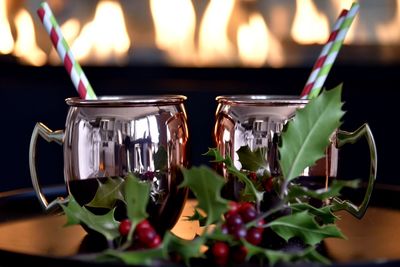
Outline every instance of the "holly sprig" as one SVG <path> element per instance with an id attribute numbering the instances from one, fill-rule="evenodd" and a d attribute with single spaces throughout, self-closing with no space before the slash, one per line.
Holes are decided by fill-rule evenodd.
<path id="1" fill-rule="evenodd" d="M 342 188 L 346 186 L 354 187 L 358 185 L 353 181 L 347 182 L 335 182 L 326 189 L 312 190 L 296 182 L 296 177 L 307 167 L 311 166 L 322 157 L 334 130 L 340 126 L 342 117 L 341 86 L 329 91 L 324 91 L 303 108 L 297 112 L 293 119 L 288 122 L 286 129 L 282 134 L 279 149 L 279 159 L 282 175 L 277 177 L 270 177 L 267 163 L 264 157 L 266 151 L 263 147 L 252 151 L 246 146 L 237 151 L 242 167 L 241 171 L 237 169 L 229 156 L 223 157 L 216 148 L 210 149 L 205 155 L 212 157 L 212 162 L 222 164 L 231 177 L 235 178 L 242 186 L 240 198 L 233 201 L 222 196 L 226 179 L 206 165 L 188 169 L 182 168 L 183 180 L 180 186 L 189 188 L 195 195 L 197 202 L 193 215 L 188 219 L 197 221 L 206 228 L 201 236 L 197 236 L 192 240 L 184 240 L 167 230 L 157 247 L 135 249 L 133 236 L 147 218 L 146 206 L 149 200 L 150 185 L 145 181 L 141 181 L 132 174 L 116 179 L 109 179 L 99 185 L 96 195 L 86 206 L 108 208 L 109 212 L 104 215 L 96 215 L 84 206 L 80 206 L 71 195 L 69 205 L 62 205 L 67 217 L 67 225 L 82 224 L 104 236 L 109 242 L 109 248 L 98 254 L 96 258 L 100 261 L 118 260 L 128 264 L 149 265 L 157 261 L 169 261 L 173 258 L 180 258 L 182 262 L 188 266 L 197 261 L 214 260 L 218 264 L 226 264 L 226 251 L 232 248 L 236 257 L 241 256 L 241 260 L 253 260 L 268 261 L 271 266 L 278 262 L 307 261 L 330 262 L 317 251 L 318 246 L 326 237 L 345 238 L 335 223 L 338 218 L 332 211 L 333 205 L 314 206 L 307 202 L 311 198 L 318 199 L 323 203 L 328 199 L 339 195 Z M 122 224 L 114 219 L 114 206 L 117 201 L 126 205 L 127 217 L 130 224 L 128 233 L 123 237 L 117 228 Z M 284 242 L 277 248 L 263 243 L 258 234 L 267 234 L 279 237 Z M 267 190 L 259 190 L 260 179 L 265 179 L 272 187 Z M 292 240 L 300 240 L 301 246 L 294 250 L 286 249 Z M 271 196 L 275 197 L 275 204 L 263 209 L 263 204 Z M 231 225 L 242 220 L 239 231 Z M 249 237 L 245 234 L 250 232 L 254 235 Z M 255 182 L 254 178 L 261 175 L 259 179 Z M 165 161 L 159 159 L 160 164 Z"/>

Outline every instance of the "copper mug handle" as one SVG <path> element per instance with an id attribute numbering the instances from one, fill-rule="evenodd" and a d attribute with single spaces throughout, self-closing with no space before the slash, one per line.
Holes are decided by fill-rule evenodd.
<path id="1" fill-rule="evenodd" d="M 51 131 L 47 126 L 42 123 L 37 122 L 32 133 L 29 150 L 29 165 L 31 178 L 34 190 L 37 196 L 42 207 L 46 211 L 52 211 L 59 207 L 59 204 L 63 204 L 67 202 L 68 198 L 57 197 L 54 201 L 49 202 L 44 194 L 42 189 L 37 175 L 36 166 L 36 149 L 38 136 L 40 136 L 48 142 L 55 142 L 60 145 L 63 145 L 64 134 L 64 130 Z"/>
<path id="2" fill-rule="evenodd" d="M 371 131 L 368 124 L 365 123 L 354 132 L 349 132 L 338 130 L 336 137 L 336 147 L 339 148 L 343 146 L 348 143 L 353 144 L 359 140 L 360 138 L 365 137 L 367 141 L 370 153 L 370 171 L 368 180 L 367 189 L 363 199 L 362 203 L 358 206 L 354 204 L 348 200 L 343 200 L 337 197 L 333 198 L 332 201 L 336 204 L 334 210 L 334 211 L 343 210 L 347 211 L 356 217 L 360 219 L 363 217 L 367 209 L 374 186 L 376 178 L 377 168 L 377 154 L 375 142 Z"/>

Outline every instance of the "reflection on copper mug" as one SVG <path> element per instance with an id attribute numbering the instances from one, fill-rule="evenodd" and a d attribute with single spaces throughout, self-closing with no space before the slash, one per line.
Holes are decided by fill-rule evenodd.
<path id="1" fill-rule="evenodd" d="M 270 172 L 272 176 L 280 176 L 280 170 L 278 160 L 278 147 L 279 137 L 284 126 L 295 114 L 296 110 L 305 106 L 309 101 L 290 96 L 243 95 L 234 95 L 230 96 L 220 96 L 216 98 L 218 105 L 216 113 L 216 121 L 214 131 L 215 142 L 216 146 L 224 157 L 229 156 L 232 158 L 236 168 L 241 169 L 241 166 L 237 152 L 242 146 L 247 146 L 253 151 L 260 147 L 265 148 L 266 153 L 265 158 L 268 164 Z M 377 159 L 376 149 L 373 136 L 368 125 L 365 124 L 355 131 L 350 133 L 341 130 L 337 130 L 332 137 L 331 144 L 327 149 L 325 154 L 325 158 L 317 161 L 315 165 L 305 169 L 301 175 L 307 177 L 337 177 L 338 163 L 338 151 L 345 144 L 350 143 L 354 143 L 362 137 L 366 138 L 370 152 L 370 172 L 366 192 L 360 205 L 356 205 L 347 200 L 342 200 L 338 198 L 333 199 L 345 209 L 355 216 L 361 218 L 366 211 L 376 177 Z M 222 168 L 223 175 L 229 180 L 228 176 Z M 233 182 L 233 191 L 237 190 Z"/>
<path id="2" fill-rule="evenodd" d="M 69 110 L 64 131 L 52 131 L 41 123 L 37 123 L 32 134 L 30 149 L 30 169 L 33 185 L 40 202 L 45 210 L 49 210 L 66 201 L 61 197 L 49 203 L 43 193 L 37 176 L 35 159 L 37 139 L 39 135 L 49 142 L 53 141 L 63 145 L 64 171 L 64 177 L 68 190 L 81 205 L 89 202 L 96 192 L 98 182 L 109 177 L 123 177 L 129 173 L 134 173 L 141 179 L 145 179 L 151 183 L 150 201 L 148 210 L 151 220 L 167 229 L 172 227 L 178 219 L 187 196 L 187 189 L 178 187 L 182 179 L 180 167 L 187 165 L 186 145 L 188 140 L 187 118 L 184 106 L 185 96 L 175 95 L 161 95 L 153 96 L 101 97 L 97 100 L 84 100 L 77 98 L 69 98 L 65 100 L 69 106 Z"/>

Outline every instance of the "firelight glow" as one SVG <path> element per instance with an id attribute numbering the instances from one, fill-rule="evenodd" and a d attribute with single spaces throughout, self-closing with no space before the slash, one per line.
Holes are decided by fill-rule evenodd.
<path id="1" fill-rule="evenodd" d="M 36 42 L 36 37 L 34 28 L 34 24 L 31 16 L 25 9 L 21 9 L 16 16 L 15 21 L 17 32 L 17 38 L 15 43 L 15 47 L 13 53 L 16 56 L 20 58 L 25 62 L 34 66 L 41 66 L 45 64 L 47 60 L 47 56 L 38 46 Z"/>
<path id="2" fill-rule="evenodd" d="M 235 1 L 236 0 L 211 0 L 206 9 L 200 25 L 199 38 L 199 60 L 202 65 L 215 64 L 227 64 L 232 61 L 235 55 L 234 48 L 228 37 L 228 32 L 229 20 L 231 17 Z"/>
<path id="3" fill-rule="evenodd" d="M 151 12 L 155 27 L 156 40 L 156 45 L 159 49 L 164 50 L 175 63 L 180 64 L 193 64 L 195 61 L 195 46 L 194 41 L 195 37 L 196 17 L 195 11 L 192 2 L 189 0 L 171 0 L 167 1 L 163 0 L 150 0 Z"/>
<path id="4" fill-rule="evenodd" d="M 396 44 L 399 42 L 400 38 L 400 32 L 399 28 L 400 22 L 400 0 L 396 0 L 396 11 L 394 17 L 393 15 L 393 19 L 386 23 L 377 25 L 376 32 L 378 38 L 382 43 Z"/>
<path id="5" fill-rule="evenodd" d="M 0 50 L 0 54 L 8 54 L 12 52 L 13 50 L 14 45 L 14 41 L 13 37 L 11 33 L 10 25 L 8 21 L 8 18 L 6 0 L 0 0 Z"/>
<path id="6" fill-rule="evenodd" d="M 94 19 L 83 26 L 82 31 L 73 44 L 71 48 L 77 60 L 81 60 L 83 62 L 89 62 L 97 64 L 115 60 L 118 63 L 125 59 L 126 59 L 131 43 L 127 30 L 121 6 L 119 2 L 109 1 L 100 1 L 96 8 Z"/>
<path id="7" fill-rule="evenodd" d="M 324 44 L 329 36 L 329 25 L 327 17 L 319 12 L 316 7 L 312 0 L 296 0 L 296 11 L 291 31 L 291 35 L 295 42 L 302 44 L 314 44 L 312 43 Z"/>
<path id="8" fill-rule="evenodd" d="M 237 41 L 240 59 L 245 66 L 260 67 L 264 65 L 267 60 L 271 66 L 278 67 L 282 66 L 284 62 L 282 48 L 279 43 L 269 30 L 262 16 L 258 13 L 253 13 L 249 19 L 249 23 L 240 25 L 238 30 Z"/>

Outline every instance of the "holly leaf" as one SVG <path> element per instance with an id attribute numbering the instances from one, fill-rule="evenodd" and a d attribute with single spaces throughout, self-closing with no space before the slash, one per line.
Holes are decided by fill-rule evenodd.
<path id="1" fill-rule="evenodd" d="M 126 177 L 125 185 L 124 190 L 124 195 L 127 206 L 127 217 L 131 220 L 132 224 L 132 229 L 134 229 L 139 222 L 148 217 L 146 210 L 149 198 L 150 192 L 150 186 L 147 182 L 141 181 L 137 178 L 130 172 Z"/>
<path id="2" fill-rule="evenodd" d="M 279 147 L 280 160 L 279 161 L 284 178 L 289 181 L 297 177 L 306 168 L 313 165 L 316 161 L 324 156 L 324 152 L 329 143 L 329 139 L 332 134 L 341 124 L 341 119 L 344 114 L 342 110 L 341 93 L 342 85 L 328 91 L 324 90 L 318 97 L 311 100 L 304 108 L 297 110 L 296 114 L 293 119 L 287 125 L 287 129 L 281 134 L 281 143 Z"/>
<path id="3" fill-rule="evenodd" d="M 183 168 L 182 170 L 184 178 L 183 182 L 179 186 L 182 187 L 186 186 L 193 192 L 196 197 L 198 201 L 197 207 L 204 211 L 207 215 L 206 224 L 207 225 L 211 224 L 219 220 L 222 214 L 228 211 L 228 201 L 221 197 L 221 190 L 224 184 L 224 178 L 208 167 L 206 166 L 202 166 L 198 167 L 192 167 L 191 169 L 187 169 Z"/>
<path id="4" fill-rule="evenodd" d="M 186 266 L 190 266 L 190 259 L 195 258 L 202 258 L 206 256 L 201 252 L 201 248 L 204 244 L 206 239 L 202 236 L 196 238 L 192 240 L 185 240 L 178 237 L 169 232 L 167 232 L 164 237 L 164 247 L 168 250 L 168 254 L 177 252 L 182 258 Z"/>
<path id="5" fill-rule="evenodd" d="M 212 162 L 221 163 L 224 163 L 230 166 L 234 164 L 233 163 L 230 157 L 228 156 L 225 158 L 223 157 L 217 148 L 209 148 L 207 152 L 204 154 L 203 155 L 209 156 L 214 158 L 215 159 L 210 161 Z"/>
<path id="6" fill-rule="evenodd" d="M 98 187 L 96 193 L 94 197 L 90 202 L 86 204 L 86 206 L 100 208 L 106 208 L 110 209 L 114 208 L 117 200 L 124 201 L 123 190 L 124 183 L 124 179 L 120 177 L 113 178 L 107 177 L 107 180 L 103 183 L 98 179 Z"/>
<path id="7" fill-rule="evenodd" d="M 359 187 L 359 180 L 351 180 L 347 181 L 334 179 L 328 188 L 323 188 L 315 190 L 309 189 L 305 187 L 296 184 L 289 186 L 289 191 L 286 199 L 290 202 L 296 198 L 305 196 L 310 197 L 321 200 L 325 200 L 334 197 L 339 196 L 341 191 L 344 187 L 355 188 Z"/>
<path id="8" fill-rule="evenodd" d="M 332 211 L 332 206 L 330 205 L 325 206 L 321 208 L 317 208 L 307 203 L 292 203 L 290 207 L 294 213 L 297 212 L 307 211 L 313 215 L 318 217 L 322 222 L 324 224 L 331 224 L 335 223 L 338 218 Z"/>
<path id="9" fill-rule="evenodd" d="M 199 211 L 198 209 L 194 209 L 194 214 L 191 216 L 187 216 L 187 220 L 190 221 L 197 221 L 199 222 L 199 226 L 201 227 L 205 226 L 207 221 L 207 217 L 202 215 Z"/>
<path id="10" fill-rule="evenodd" d="M 96 260 L 106 262 L 112 259 L 118 259 L 126 264 L 131 265 L 144 265 L 148 266 L 152 265 L 154 261 L 162 259 L 168 259 L 168 255 L 165 250 L 163 246 L 159 246 L 159 247 L 152 249 L 137 250 L 129 251 L 112 250 L 108 250 L 98 256 Z"/>
<path id="11" fill-rule="evenodd" d="M 167 152 L 164 146 L 160 145 L 158 148 L 157 152 L 154 155 L 154 166 L 155 170 L 165 170 L 167 167 L 168 161 Z"/>
<path id="12" fill-rule="evenodd" d="M 236 169 L 236 167 L 232 166 L 227 166 L 227 168 L 228 172 L 232 174 L 238 178 L 239 180 L 245 184 L 242 194 L 247 197 L 251 197 L 252 198 L 246 200 L 250 201 L 254 201 L 253 200 L 257 202 L 257 204 L 261 202 L 262 201 L 264 192 L 257 190 L 253 182 L 243 173 Z"/>
<path id="13" fill-rule="evenodd" d="M 265 158 L 266 153 L 266 149 L 265 147 L 261 148 L 260 147 L 253 151 L 250 150 L 249 146 L 243 146 L 237 151 L 238 157 L 239 155 L 239 160 L 242 166 L 242 168 L 251 171 L 256 171 L 260 169 L 265 169 L 269 166 Z"/>
<path id="14" fill-rule="evenodd" d="M 293 237 L 298 237 L 302 239 L 306 244 L 314 245 L 320 242 L 325 238 L 331 237 L 344 238 L 344 236 L 338 228 L 334 225 L 325 225 L 321 226 L 314 220 L 314 216 L 307 211 L 301 211 L 303 212 L 294 213 L 290 215 L 284 216 L 270 222 L 271 229 L 284 239 L 287 241 Z"/>
<path id="15" fill-rule="evenodd" d="M 71 194 L 69 201 L 67 205 L 61 205 L 62 208 L 67 218 L 67 222 L 65 226 L 80 224 L 85 224 L 89 228 L 101 234 L 109 241 L 113 240 L 120 235 L 118 230 L 119 224 L 114 218 L 114 209 L 103 215 L 96 215 L 91 212 L 84 207 L 80 206 L 73 197 Z"/>
<path id="16" fill-rule="evenodd" d="M 317 252 L 314 246 L 309 247 L 303 250 L 298 251 L 293 251 L 275 250 L 267 249 L 257 246 L 255 246 L 244 240 L 242 241 L 248 252 L 247 255 L 247 260 L 255 256 L 262 258 L 268 258 L 269 266 L 273 266 L 279 262 L 295 262 L 300 260 L 307 261 L 319 262 L 324 264 L 328 264 L 330 263 L 329 259 L 328 259 Z"/>
<path id="17" fill-rule="evenodd" d="M 218 149 L 214 148 L 209 148 L 208 153 L 204 154 L 215 158 L 214 159 L 213 162 L 221 162 L 225 163 L 225 166 L 228 172 L 233 175 L 237 177 L 240 181 L 244 183 L 243 195 L 246 196 L 248 201 L 255 201 L 258 203 L 262 201 L 263 195 L 264 192 L 258 191 L 255 186 L 253 182 L 243 173 L 236 169 L 229 155 L 225 158 L 221 155 Z"/>

